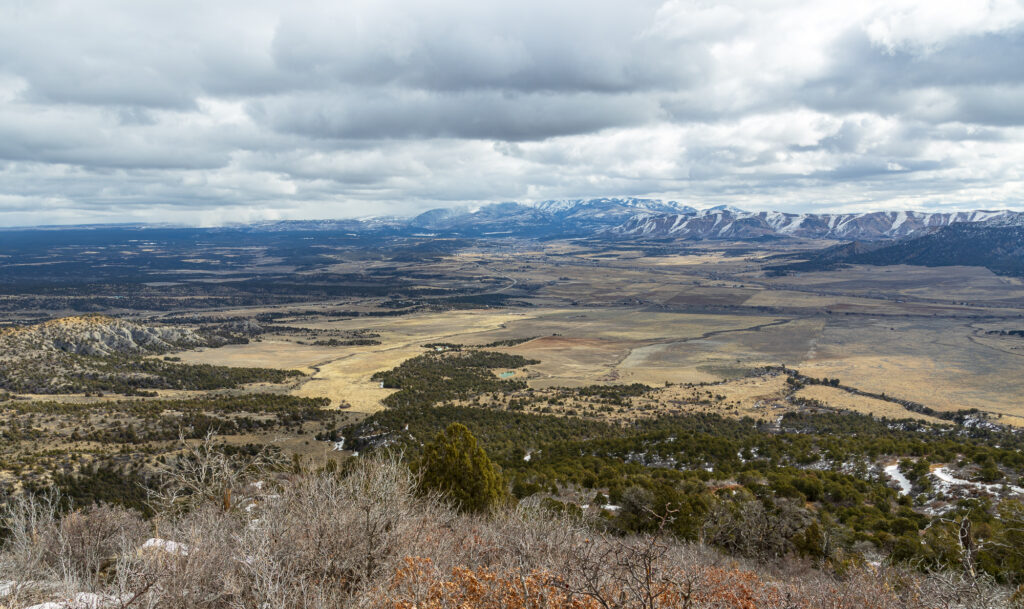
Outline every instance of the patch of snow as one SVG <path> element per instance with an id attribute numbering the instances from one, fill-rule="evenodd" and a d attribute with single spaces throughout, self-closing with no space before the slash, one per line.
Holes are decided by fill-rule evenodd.
<path id="1" fill-rule="evenodd" d="M 905 211 L 901 211 L 897 213 L 893 223 L 890 230 L 894 232 L 899 230 L 909 219 L 909 214 Z"/>
<path id="2" fill-rule="evenodd" d="M 186 545 L 178 542 L 157 538 L 150 538 L 142 545 L 142 549 L 155 548 L 174 555 L 187 556 L 191 549 Z"/>
<path id="3" fill-rule="evenodd" d="M 933 470 L 930 474 L 937 480 L 936 487 L 946 493 L 954 487 L 967 487 L 997 495 L 1005 488 L 1010 494 L 1024 494 L 1024 488 L 1015 485 L 993 484 L 987 484 L 960 479 L 952 475 L 945 465 Z"/>
<path id="4" fill-rule="evenodd" d="M 610 511 L 617 511 L 621 509 L 621 506 L 613 504 L 605 504 L 601 506 L 602 509 Z"/>
<path id="5" fill-rule="evenodd" d="M 885 474 L 888 476 L 899 485 L 899 495 L 909 495 L 912 490 L 912 484 L 899 469 L 899 463 L 897 460 L 896 464 L 884 467 Z"/>
<path id="6" fill-rule="evenodd" d="M 25 609 L 100 609 L 108 607 L 115 607 L 122 604 L 117 598 L 90 593 L 81 592 L 76 594 L 71 598 L 58 601 L 52 601 L 26 607 Z"/>

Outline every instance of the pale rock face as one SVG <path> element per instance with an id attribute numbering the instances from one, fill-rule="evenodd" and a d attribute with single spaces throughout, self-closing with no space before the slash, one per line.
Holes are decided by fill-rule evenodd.
<path id="1" fill-rule="evenodd" d="M 25 327 L 0 330 L 0 347 L 14 351 L 36 350 L 49 351 L 60 351 L 82 355 L 143 354 L 159 353 L 177 349 L 208 345 L 209 340 L 190 329 L 170 326 L 143 326 L 129 321 L 96 315 L 63 318 Z"/>

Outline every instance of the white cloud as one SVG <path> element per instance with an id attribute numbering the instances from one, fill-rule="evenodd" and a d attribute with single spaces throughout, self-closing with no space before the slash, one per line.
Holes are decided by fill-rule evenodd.
<path id="1" fill-rule="evenodd" d="M 433 206 L 578 196 L 647 195 L 703 203 L 786 209 L 973 206 L 1024 207 L 1021 172 L 1024 156 L 1024 5 L 1012 0 L 969 3 L 915 0 L 839 2 L 672 0 L 668 2 L 601 0 L 499 2 L 364 0 L 343 3 L 263 1 L 141 3 L 124 0 L 41 0 L 0 5 L 0 224 L 141 220 L 208 224 L 242 219 L 359 216 L 417 211 Z"/>
<path id="2" fill-rule="evenodd" d="M 882 46 L 890 52 L 902 49 L 923 53 L 931 52 L 958 37 L 983 35 L 1013 29 L 1024 23 L 1024 5 L 1016 0 L 990 0 L 986 1 L 938 0 L 930 2 L 922 2 L 911 0 L 897 0 L 886 2 L 877 8 L 869 19 L 865 28 L 871 41 Z"/>

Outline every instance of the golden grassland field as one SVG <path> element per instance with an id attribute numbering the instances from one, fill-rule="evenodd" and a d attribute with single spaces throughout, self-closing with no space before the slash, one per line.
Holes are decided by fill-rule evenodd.
<path id="1" fill-rule="evenodd" d="M 998 277 L 980 268 L 860 267 L 771 278 L 759 269 L 779 248 L 730 248 L 729 244 L 705 246 L 678 254 L 646 255 L 642 249 L 596 249 L 579 241 L 464 249 L 436 261 L 405 263 L 409 273 L 430 271 L 423 284 L 449 287 L 483 281 L 502 291 L 534 286 L 519 302 L 531 305 L 463 310 L 424 311 L 393 317 L 331 318 L 334 309 L 373 310 L 380 300 L 219 310 L 225 316 L 278 312 L 280 324 L 317 331 L 367 330 L 379 334 L 380 345 L 316 346 L 292 334 L 270 332 L 250 343 L 172 353 L 186 363 L 297 369 L 307 376 L 283 386 L 252 386 L 246 390 L 330 398 L 332 406 L 359 413 L 374 413 L 391 392 L 370 377 L 423 352 L 422 344 L 444 342 L 477 346 L 508 339 L 533 339 L 501 350 L 540 361 L 525 372 L 529 387 L 539 389 L 606 384 L 641 383 L 653 385 L 719 382 L 744 378 L 760 367 L 784 364 L 812 377 L 839 378 L 845 386 L 921 403 L 940 412 L 977 408 L 1016 424 L 1024 414 L 1024 338 L 993 336 L 989 331 L 1024 327 L 1024 285 L 1017 279 Z M 897 404 L 811 386 L 799 394 L 835 407 L 895 416 L 902 410 Z M 772 390 L 771 382 L 754 377 L 742 383 L 763 386 L 741 400 L 743 413 Z M 340 262 L 335 270 L 349 272 L 384 262 Z M 189 395 L 165 390 L 164 395 Z"/>
<path id="2" fill-rule="evenodd" d="M 334 404 L 347 403 L 354 412 L 374 412 L 391 392 L 370 379 L 374 373 L 391 368 L 423 351 L 420 345 L 437 342 L 479 345 L 510 338 L 534 338 L 527 343 L 499 349 L 541 361 L 528 370 L 528 385 L 536 389 L 639 382 L 653 385 L 715 382 L 743 377 L 757 367 L 784 364 L 813 377 L 839 378 L 846 386 L 920 403 L 943 412 L 977 408 L 1016 424 L 1024 414 L 1024 339 L 990 336 L 988 330 L 1023 327 L 1024 288 L 1019 280 L 994 276 L 984 269 L 960 267 L 949 269 L 864 267 L 775 278 L 753 272 L 768 251 L 737 256 L 713 250 L 698 254 L 645 257 L 635 249 L 598 257 L 578 244 L 562 243 L 514 254 L 460 253 L 430 266 L 456 274 L 483 274 L 541 286 L 525 299 L 534 306 L 461 311 L 423 312 L 389 318 L 339 320 L 311 315 L 283 319 L 281 323 L 321 330 L 369 329 L 380 334 L 381 345 L 328 348 L 296 344 L 293 336 L 265 337 L 262 342 L 178 353 L 185 362 L 293 367 L 311 374 L 289 391 L 297 395 L 329 397 Z M 901 414 L 899 405 L 822 388 L 808 388 L 806 396 L 836 407 L 892 415 Z"/>

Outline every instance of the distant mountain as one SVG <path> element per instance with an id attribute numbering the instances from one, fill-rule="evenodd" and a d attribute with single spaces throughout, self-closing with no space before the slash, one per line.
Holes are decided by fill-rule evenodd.
<path id="1" fill-rule="evenodd" d="M 873 212 L 849 214 L 794 214 L 778 212 L 759 212 L 751 213 L 719 208 L 714 208 L 695 214 L 639 214 L 607 232 L 611 235 L 628 238 L 727 239 L 752 239 L 770 237 L 796 237 L 820 239 L 861 240 L 885 239 L 906 236 L 955 223 L 1002 222 L 1010 223 L 1024 221 L 1024 213 L 1008 211 L 937 212 L 933 213 L 908 211 L 892 212 Z"/>
<path id="2" fill-rule="evenodd" d="M 565 217 L 609 217 L 613 216 L 626 217 L 642 212 L 687 214 L 692 215 L 699 212 L 696 208 L 673 201 L 666 202 L 654 199 L 626 198 L 599 198 L 593 199 L 551 200 L 525 204 L 556 216 Z"/>
<path id="3" fill-rule="evenodd" d="M 599 199 L 554 200 L 531 203 L 506 202 L 488 205 L 475 210 L 463 208 L 447 208 L 431 210 L 417 216 L 407 222 L 412 229 L 464 236 L 508 235 L 526 237 L 587 236 L 618 226 L 638 214 L 671 214 L 692 215 L 698 213 L 695 208 L 677 203 L 650 199 L 626 198 L 603 198 Z"/>
<path id="4" fill-rule="evenodd" d="M 855 242 L 824 249 L 811 255 L 808 260 L 767 268 L 771 272 L 812 271 L 833 269 L 845 264 L 864 264 L 882 266 L 903 264 L 934 267 L 947 266 L 982 266 L 999 275 L 1024 276 L 1024 225 L 1019 218 L 999 218 L 989 222 L 975 223 L 958 223 L 932 230 L 922 235 L 898 240 L 894 242 Z"/>
<path id="5" fill-rule="evenodd" d="M 702 210 L 678 202 L 639 198 L 554 199 L 531 203 L 506 202 L 491 204 L 476 208 L 458 207 L 433 209 L 411 218 L 381 217 L 341 220 L 269 222 L 250 226 L 255 231 L 279 231 L 331 230 L 363 234 L 426 234 L 461 237 L 510 236 L 528 238 L 582 237 L 672 239 L 728 239 L 737 240 L 794 237 L 814 239 L 871 240 L 898 238 L 957 223 L 1000 222 L 1007 225 L 1024 224 L 1024 213 L 1004 210 L 997 211 L 939 212 L 891 211 L 842 214 L 799 214 L 768 211 L 750 212 L 728 205 L 720 205 Z"/>
<path id="6" fill-rule="evenodd" d="M 726 239 L 737 240 L 794 237 L 813 239 L 870 240 L 898 238 L 957 223 L 999 223 L 1010 226 L 1024 224 L 1024 212 L 998 211 L 940 212 L 890 211 L 842 214 L 799 214 L 768 211 L 750 212 L 728 205 L 719 205 L 702 210 L 673 201 L 629 197 L 551 200 L 530 203 L 504 202 L 473 208 L 467 206 L 433 209 L 410 218 L 390 216 L 319 220 L 273 221 L 204 229 L 180 227 L 109 227 L 112 232 L 146 231 L 155 238 L 158 231 L 184 233 L 225 238 L 234 234 L 257 235 L 271 233 L 281 236 L 304 232 L 333 232 L 374 239 L 384 236 L 424 236 L 480 238 L 506 236 L 524 238 L 565 238 L 594 237 L 606 239 Z M 94 238 L 99 240 L 102 227 L 57 227 L 45 232 L 54 234 L 69 230 L 97 233 Z M 17 240 L 25 230 L 10 230 L 5 233 L 5 241 Z M 30 245 L 42 234 L 38 228 L 31 230 Z"/>
<path id="7" fill-rule="evenodd" d="M 708 208 L 707 211 L 726 211 L 739 214 L 747 213 L 746 211 L 736 207 L 724 204 Z"/>

